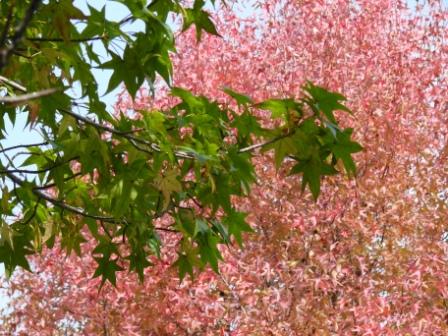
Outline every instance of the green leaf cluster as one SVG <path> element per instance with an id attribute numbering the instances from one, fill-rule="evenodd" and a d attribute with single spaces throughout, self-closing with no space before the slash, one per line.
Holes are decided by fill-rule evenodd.
<path id="1" fill-rule="evenodd" d="M 303 188 L 307 185 L 316 199 L 319 194 L 322 177 L 337 173 L 337 165 L 340 161 L 351 176 L 356 173 L 352 154 L 362 149 L 352 138 L 352 129 L 339 129 L 334 110 L 348 111 L 340 95 L 307 82 L 301 98 L 272 99 L 256 103 L 249 97 L 227 88 L 223 91 L 236 101 L 236 109 L 181 88 L 171 88 L 171 94 L 178 98 L 179 104 L 162 111 L 137 111 L 139 118 L 132 118 L 124 114 L 117 118 L 109 114 L 98 93 L 98 86 L 93 68 L 112 70 L 108 92 L 123 84 L 133 98 L 144 83 L 153 88 L 159 76 L 170 85 L 173 70 L 169 54 L 175 50 L 173 31 L 167 23 L 170 13 L 184 17 L 183 30 L 195 24 L 198 40 L 204 32 L 219 35 L 201 0 L 195 0 L 190 8 L 175 0 L 119 0 L 132 13 L 119 21 L 108 20 L 104 8 L 97 10 L 91 6 L 86 14 L 68 0 L 28 1 L 0 1 L 1 12 L 10 14 L 0 17 L 0 73 L 0 86 L 9 99 L 16 99 L 17 103 L 0 99 L 0 140 L 7 138 L 4 121 L 7 115 L 14 124 L 17 113 L 27 113 L 29 125 L 39 130 L 43 141 L 37 144 L 22 143 L 10 148 L 0 147 L 0 184 L 2 196 L 0 226 L 0 260 L 10 275 L 17 266 L 29 269 L 27 255 L 41 252 L 43 245 L 52 248 L 57 238 L 66 252 L 81 254 L 83 243 L 92 238 L 96 245 L 92 253 L 98 265 L 93 277 L 101 277 L 101 283 L 116 284 L 116 273 L 126 269 L 136 273 L 143 280 L 146 268 L 151 266 L 150 256 L 160 256 L 162 235 L 173 235 L 179 239 L 177 266 L 180 278 L 209 267 L 218 272 L 221 258 L 220 245 L 243 244 L 244 233 L 253 231 L 246 220 L 247 215 L 235 207 L 235 199 L 248 195 L 256 178 L 252 157 L 263 151 L 273 151 L 276 168 L 280 168 L 286 159 L 296 163 L 289 173 L 301 175 Z M 280 120 L 279 126 L 266 129 L 254 115 L 254 109 L 271 110 L 272 118 Z M 144 22 L 144 30 L 130 33 L 125 27 L 135 21 Z M 81 87 L 79 97 L 72 94 L 74 86 Z M 98 47 L 105 49 L 106 57 L 99 57 Z M 20 22 L 27 28 L 21 32 L 15 31 Z"/>

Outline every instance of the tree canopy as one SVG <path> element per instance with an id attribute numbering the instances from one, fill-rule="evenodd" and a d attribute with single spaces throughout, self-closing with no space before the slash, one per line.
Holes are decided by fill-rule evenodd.
<path id="1" fill-rule="evenodd" d="M 117 21 L 110 20 L 102 10 L 89 6 L 85 13 L 68 0 L 29 1 L 0 1 L 0 84 L 2 89 L 0 128 L 3 140 L 9 136 L 4 124 L 6 115 L 14 125 L 18 113 L 26 113 L 29 127 L 38 130 L 42 137 L 41 143 L 22 143 L 0 150 L 2 158 L 0 169 L 2 196 L 0 231 L 0 258 L 9 276 L 17 266 L 30 270 L 27 256 L 41 251 L 43 246 L 52 247 L 58 240 L 67 253 L 81 253 L 81 245 L 88 240 L 96 241 L 92 253 L 97 264 L 94 276 L 115 284 L 117 271 L 128 269 L 136 272 L 143 280 L 144 269 L 152 265 L 147 256 L 161 254 L 160 232 L 177 233 L 179 240 L 176 263 L 180 278 L 209 266 L 216 271 L 222 257 L 217 245 L 237 243 L 242 246 L 242 233 L 251 231 L 244 213 L 234 203 L 235 198 L 247 197 L 257 179 L 252 160 L 260 152 L 272 151 L 277 170 L 287 162 L 290 175 L 301 175 L 302 190 L 308 186 L 314 198 L 319 196 L 322 177 L 335 174 L 343 170 L 352 177 L 356 172 L 352 155 L 363 148 L 352 139 L 352 128 L 340 128 L 334 111 L 350 111 L 344 104 L 345 97 L 308 81 L 295 95 L 274 95 L 269 99 L 257 101 L 230 88 L 221 88 L 234 102 L 211 99 L 172 85 L 173 70 L 171 58 L 175 51 L 175 31 L 195 27 L 197 44 L 205 34 L 219 35 L 203 0 L 196 0 L 189 6 L 180 1 L 162 1 L 120 0 L 130 14 Z M 162 109 L 148 107 L 133 111 L 133 115 L 109 113 L 98 92 L 98 84 L 92 69 L 112 69 L 108 92 L 123 84 L 133 99 L 143 85 L 155 92 L 166 83 L 175 103 Z M 140 22 L 143 28 L 136 32 L 129 28 L 133 22 Z M 270 118 L 261 120 L 256 111 L 270 112 Z"/>
<path id="2" fill-rule="evenodd" d="M 356 155 L 357 177 L 349 180 L 343 173 L 325 177 L 317 202 L 310 192 L 300 193 L 302 176 L 288 174 L 295 162 L 287 157 L 276 170 L 274 150 L 252 152 L 252 162 L 257 179 L 247 197 L 231 197 L 231 204 L 240 212 L 247 213 L 245 220 L 256 233 L 243 235 L 244 249 L 218 247 L 224 261 L 219 263 L 219 274 L 208 268 L 180 282 L 173 264 L 178 258 L 183 236 L 180 232 L 158 231 L 161 242 L 161 257 L 148 257 L 153 266 L 145 269 L 145 281 L 139 284 L 136 272 L 117 272 L 117 288 L 106 284 L 98 291 L 101 278 L 92 278 L 98 263 L 90 253 L 98 243 L 85 232 L 86 243 L 81 244 L 81 258 L 73 254 L 65 258 L 65 248 L 57 240 L 53 249 L 43 247 L 42 254 L 28 257 L 34 273 L 18 269 L 5 285 L 10 302 L 1 314 L 4 335 L 216 335 L 235 336 L 260 335 L 447 335 L 448 266 L 447 261 L 447 183 L 448 127 L 446 116 L 448 95 L 447 10 L 445 1 L 334 0 L 328 1 L 269 1 L 255 1 L 258 6 L 248 14 L 244 7 L 246 0 L 212 13 L 216 29 L 222 37 L 204 33 L 197 44 L 195 26 L 176 36 L 176 52 L 171 55 L 173 66 L 173 86 L 186 88 L 196 96 L 202 95 L 229 105 L 238 112 L 237 102 L 221 90 L 223 86 L 249 95 L 253 101 L 260 102 L 271 98 L 300 97 L 307 79 L 332 91 L 343 92 L 349 99 L 346 103 L 356 114 L 336 113 L 340 125 L 354 128 L 353 137 L 363 144 L 364 150 Z M 164 111 L 179 103 L 166 86 L 160 86 L 153 96 L 150 87 L 139 90 L 134 100 L 125 90 L 118 97 L 114 114 L 138 115 L 139 111 Z M 280 119 L 273 120 L 270 111 L 250 109 L 264 127 L 274 128 Z M 169 226 L 173 220 L 169 215 L 156 220 L 157 226 Z M 270 140 L 261 136 L 253 144 Z"/>

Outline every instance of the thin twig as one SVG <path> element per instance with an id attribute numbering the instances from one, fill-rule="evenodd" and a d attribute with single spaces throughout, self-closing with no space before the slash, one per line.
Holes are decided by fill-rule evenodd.
<path id="1" fill-rule="evenodd" d="M 40 199 L 45 200 L 59 208 L 81 216 L 85 218 L 89 218 L 100 221 L 115 224 L 129 224 L 125 219 L 118 219 L 113 217 L 95 214 L 87 213 L 84 209 L 73 206 L 54 198 L 47 194 L 33 187 L 32 192 Z M 7 173 L 7 175 L 13 182 L 15 184 L 22 186 L 27 182 L 12 173 Z M 178 232 L 168 228 L 155 227 L 156 230 L 171 232 Z"/>
<path id="2" fill-rule="evenodd" d="M 159 152 L 161 151 L 160 147 L 156 144 L 129 134 L 129 131 L 120 131 L 110 127 L 98 123 L 89 118 L 82 116 L 71 111 L 65 109 L 61 109 L 61 113 L 62 112 L 71 116 L 78 120 L 90 125 L 94 127 L 127 139 L 138 149 L 147 153 L 151 154 L 151 152 L 143 148 L 142 148 L 135 144 L 138 143 L 143 144 L 148 146 L 154 151 Z M 284 135 L 274 138 L 265 142 L 256 144 L 246 147 L 240 149 L 237 153 L 242 153 L 254 151 L 254 150 L 268 145 L 292 135 L 289 133 Z M 176 151 L 175 155 L 180 158 L 193 159 L 196 157 L 195 156 L 182 151 Z"/>
<path id="3" fill-rule="evenodd" d="M 34 206 L 32 214 L 31 213 L 30 217 L 24 222 L 20 224 L 26 225 L 30 223 L 31 221 L 35 216 L 37 212 L 37 209 L 39 205 L 41 199 L 39 197 L 38 200 L 36 202 L 35 206 Z"/>
<path id="4" fill-rule="evenodd" d="M 105 38 L 104 36 L 94 36 L 96 37 L 82 38 L 71 38 L 67 39 L 52 37 L 26 37 L 27 40 L 34 42 L 87 42 L 92 41 L 101 40 Z"/>
<path id="5" fill-rule="evenodd" d="M 90 214 L 86 212 L 82 209 L 77 207 L 72 206 L 54 198 L 45 193 L 41 191 L 36 189 L 32 189 L 32 191 L 36 196 L 41 198 L 47 201 L 55 206 L 73 213 L 80 215 L 84 217 L 116 224 L 118 223 L 122 223 L 123 221 L 112 217 L 99 215 Z M 8 172 L 5 174 L 14 182 L 20 186 L 22 186 L 27 182 L 12 173 Z"/>
<path id="6" fill-rule="evenodd" d="M 1 151 L 0 149 L 0 153 L 3 153 L 12 150 L 22 148 L 36 147 L 41 146 L 48 145 L 48 142 L 40 142 L 42 143 L 25 144 L 21 145 L 17 145 L 5 148 L 4 147 Z M 0 147 L 2 147 L 1 145 L 0 143 Z"/>
<path id="7" fill-rule="evenodd" d="M 13 51 L 12 54 L 20 57 L 28 59 L 32 59 L 33 56 L 26 55 L 22 53 L 17 51 Z"/>
<path id="8" fill-rule="evenodd" d="M 50 89 L 45 89 L 40 91 L 34 92 L 31 93 L 18 96 L 10 96 L 0 97 L 0 103 L 14 104 L 18 104 L 26 102 L 30 100 L 41 98 L 52 94 L 58 91 L 60 91 L 60 89 L 56 88 L 48 88 Z"/>
<path id="9" fill-rule="evenodd" d="M 60 111 L 73 117 L 78 120 L 90 125 L 98 129 L 101 129 L 107 132 L 124 138 L 128 140 L 135 148 L 148 154 L 152 154 L 152 152 L 138 145 L 138 144 L 142 144 L 150 147 L 154 151 L 159 152 L 161 151 L 160 147 L 156 144 L 151 142 L 134 136 L 130 134 L 126 131 L 120 131 L 105 125 L 100 124 L 94 121 L 89 118 L 82 116 L 71 111 L 66 109 L 60 109 Z M 177 157 L 189 159 L 194 159 L 194 156 L 184 152 L 179 151 L 175 152 Z"/>
<path id="10" fill-rule="evenodd" d="M 135 17 L 131 15 L 129 15 L 118 22 L 119 25 L 122 25 L 127 23 L 134 19 L 135 19 Z"/>
<path id="11" fill-rule="evenodd" d="M 16 82 L 9 79 L 5 77 L 0 75 L 0 82 L 2 82 L 24 93 L 28 92 L 27 91 L 27 89 L 23 86 Z"/>
<path id="12" fill-rule="evenodd" d="M 153 228 L 159 231 L 163 231 L 173 233 L 179 233 L 179 231 L 167 228 L 161 227 L 155 227 Z"/>
<path id="13" fill-rule="evenodd" d="M 237 152 L 240 153 L 251 152 L 259 148 L 261 148 L 276 142 L 287 137 L 291 136 L 291 134 L 289 133 L 284 135 L 276 137 L 265 142 L 259 143 L 243 148 L 242 148 Z"/>
<path id="14" fill-rule="evenodd" d="M 12 174 L 16 173 L 23 174 L 39 174 L 48 172 L 55 168 L 59 167 L 70 162 L 79 158 L 80 157 L 76 156 L 68 160 L 56 163 L 53 165 L 49 167 L 37 170 L 19 169 L 0 170 L 0 174 L 5 174 L 7 175 L 11 173 Z"/>
<path id="15" fill-rule="evenodd" d="M 52 188 L 57 186 L 57 184 L 55 183 L 45 185 L 32 188 L 38 190 L 43 190 Z M 64 182 L 66 182 L 84 174 L 81 173 L 77 173 L 68 177 L 64 178 Z"/>
<path id="16" fill-rule="evenodd" d="M 17 27 L 16 26 L 15 32 L 11 40 L 11 44 L 5 48 L 0 51 L 0 72 L 6 65 L 11 54 L 14 50 L 22 38 L 34 14 L 42 0 L 31 0 L 30 6 L 28 8 L 23 19 Z"/>
<path id="17" fill-rule="evenodd" d="M 0 47 L 4 46 L 7 38 L 9 29 L 11 24 L 12 16 L 14 8 L 14 1 L 9 8 L 7 19 L 1 36 L 0 41 Z"/>
<path id="18" fill-rule="evenodd" d="M 113 238 L 112 236 L 106 228 L 104 224 L 104 220 L 103 222 L 101 219 L 100 224 L 103 230 L 112 242 Z"/>

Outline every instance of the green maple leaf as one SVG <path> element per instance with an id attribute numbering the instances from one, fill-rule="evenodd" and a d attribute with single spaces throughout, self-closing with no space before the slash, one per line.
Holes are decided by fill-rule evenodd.
<path id="1" fill-rule="evenodd" d="M 193 266 L 187 256 L 183 254 L 179 254 L 179 256 L 177 260 L 174 264 L 178 267 L 180 280 L 181 282 L 187 273 L 193 278 Z"/>
<path id="2" fill-rule="evenodd" d="M 229 88 L 224 88 L 223 91 L 224 92 L 234 99 L 239 105 L 243 105 L 252 104 L 253 102 L 251 98 L 245 95 L 243 95 L 234 91 Z"/>
<path id="3" fill-rule="evenodd" d="M 356 167 L 351 155 L 352 153 L 356 153 L 362 151 L 363 147 L 358 143 L 350 139 L 354 129 L 348 128 L 341 132 L 337 132 L 336 138 L 337 142 L 330 147 L 331 151 L 332 151 L 336 158 L 342 160 L 346 171 L 349 175 L 353 174 L 354 176 L 356 173 Z"/>
<path id="4" fill-rule="evenodd" d="M 117 260 L 111 260 L 107 257 L 103 257 L 101 258 L 95 258 L 98 264 L 97 268 L 94 273 L 93 278 L 101 276 L 102 278 L 100 289 L 102 288 L 106 281 L 109 281 L 115 288 L 116 286 L 116 272 L 121 271 L 124 269 L 118 265 L 116 261 Z"/>
<path id="5" fill-rule="evenodd" d="M 280 118 L 287 119 L 288 113 L 291 110 L 300 110 L 300 105 L 291 98 L 285 99 L 270 99 L 257 104 L 255 106 L 261 109 L 267 110 L 271 111 L 272 117 L 275 118 Z"/>
<path id="6" fill-rule="evenodd" d="M 233 211 L 223 219 L 223 224 L 227 225 L 229 235 L 233 235 L 241 248 L 242 246 L 242 232 L 253 232 L 253 230 L 246 221 L 247 214 L 242 212 Z"/>
<path id="7" fill-rule="evenodd" d="M 316 200 L 320 192 L 320 180 L 322 173 L 321 168 L 322 170 L 322 164 L 318 158 L 314 154 L 311 159 L 302 161 L 297 164 L 291 169 L 290 174 L 294 174 L 303 173 L 302 182 L 302 191 L 309 185 L 312 194 L 315 200 Z"/>
<path id="8" fill-rule="evenodd" d="M 351 113 L 350 109 L 349 109 L 344 105 L 340 102 L 347 100 L 344 96 L 338 93 L 329 91 L 319 86 L 315 85 L 310 82 L 306 82 L 308 83 L 304 86 L 304 90 L 312 97 L 314 105 L 317 109 L 322 111 L 324 114 L 332 123 L 337 125 L 337 122 L 334 116 L 333 112 L 337 110 L 345 111 Z"/>
<path id="9" fill-rule="evenodd" d="M 170 202 L 170 197 L 173 192 L 182 192 L 182 184 L 178 181 L 177 177 L 178 175 L 176 170 L 170 170 L 165 173 L 165 176 L 158 176 L 154 181 L 156 188 L 160 190 L 163 196 L 163 210 L 167 209 Z"/>

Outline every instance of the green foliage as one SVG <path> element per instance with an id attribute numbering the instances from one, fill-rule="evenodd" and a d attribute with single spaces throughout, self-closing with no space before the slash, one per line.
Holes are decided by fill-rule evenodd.
<path id="1" fill-rule="evenodd" d="M 0 165 L 2 192 L 0 231 L 0 258 L 10 275 L 17 266 L 29 269 L 26 256 L 40 251 L 44 245 L 51 248 L 58 237 L 65 251 L 80 254 L 88 232 L 97 243 L 93 255 L 98 264 L 94 276 L 116 285 L 116 273 L 126 268 L 137 273 L 142 281 L 151 255 L 160 256 L 161 232 L 180 238 L 177 263 L 180 278 L 209 266 L 218 273 L 219 244 L 243 243 L 243 233 L 252 231 L 246 220 L 246 214 L 239 211 L 231 199 L 247 196 L 256 180 L 252 159 L 260 150 L 273 150 L 276 168 L 280 168 L 285 160 L 296 161 L 290 174 L 301 174 L 303 189 L 308 185 L 314 198 L 318 198 L 322 176 L 336 174 L 339 159 L 349 174 L 355 174 L 355 165 L 351 155 L 363 149 L 351 137 L 352 129 L 341 130 L 334 115 L 335 110 L 350 111 L 341 103 L 345 97 L 309 83 L 305 85 L 302 98 L 272 99 L 255 104 L 251 98 L 228 89 L 223 90 L 239 105 L 237 110 L 180 88 L 172 88 L 171 94 L 180 99 L 178 104 L 165 111 L 139 111 L 140 118 L 114 117 L 108 113 L 98 94 L 98 86 L 91 69 L 111 69 L 113 74 L 108 84 L 108 92 L 123 84 L 133 98 L 145 81 L 151 88 L 159 76 L 170 84 L 172 68 L 169 54 L 176 49 L 173 33 L 167 23 L 169 13 L 183 16 L 184 30 L 195 24 L 198 40 L 203 32 L 219 35 L 201 0 L 196 0 L 190 9 L 177 0 L 163 1 L 120 0 L 132 14 L 119 22 L 107 20 L 104 9 L 89 8 L 89 13 L 83 13 L 69 1 L 50 0 L 45 2 L 31 0 L 18 2 L 0 1 L 2 13 L 11 13 L 0 18 L 0 26 L 4 33 L 0 41 L 0 86 L 11 100 L 0 99 L 0 139 L 7 136 L 3 120 L 7 114 L 14 124 L 16 113 L 28 113 L 28 123 L 43 133 L 43 142 L 39 144 L 21 144 L 14 148 L 0 148 L 5 160 Z M 265 129 L 252 113 L 254 109 L 268 109 L 281 126 Z M 126 32 L 126 24 L 136 20 L 144 22 L 144 29 L 136 33 Z M 23 163 L 19 167 L 9 156 L 10 150 L 22 149 Z M 108 58 L 104 59 L 96 52 L 95 43 L 103 45 Z M 81 88 L 81 97 L 75 97 L 70 89 L 76 84 Z M 17 29 L 22 23 L 27 28 L 21 32 Z M 115 51 L 121 44 L 123 52 Z M 166 219 L 158 225 L 158 218 Z"/>

